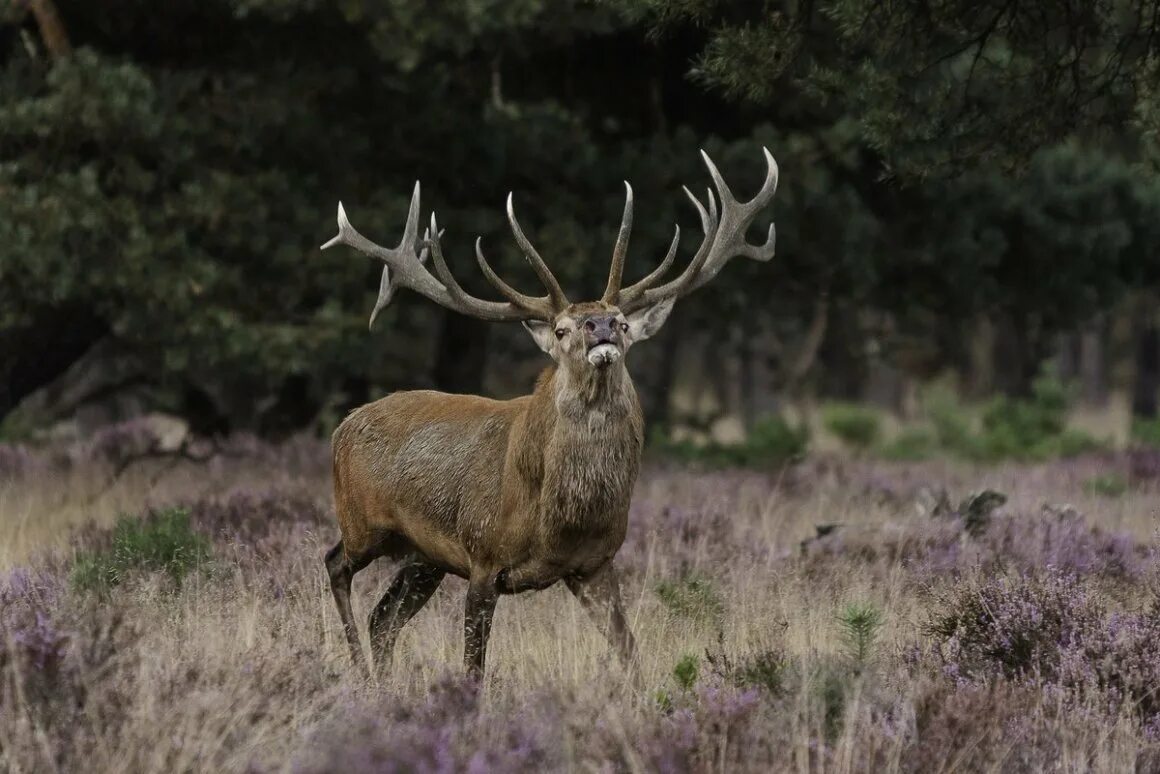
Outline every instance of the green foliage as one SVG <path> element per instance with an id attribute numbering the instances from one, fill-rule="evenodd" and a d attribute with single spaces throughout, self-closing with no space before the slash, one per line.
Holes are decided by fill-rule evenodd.
<path id="1" fill-rule="evenodd" d="M 871 656 L 884 620 L 882 612 L 871 603 L 850 603 L 843 608 L 838 618 L 841 628 L 843 639 L 855 667 L 860 670 L 865 666 Z"/>
<path id="2" fill-rule="evenodd" d="M 1151 86 L 1160 49 L 1160 20 L 1143 5 L 1099 4 L 1078 15 L 1067 4 L 1015 3 L 981 5 L 963 0 L 943 0 L 919 5 L 868 0 L 836 0 L 819 9 L 811 4 L 724 4 L 711 0 L 609 0 L 653 24 L 658 32 L 690 28 L 709 30 L 694 72 L 697 78 L 718 93 L 759 110 L 772 110 L 789 102 L 816 113 L 858 116 L 862 143 L 886 157 L 889 171 L 917 178 L 983 165 L 1019 166 L 1042 145 L 1138 119 L 1145 127 L 1154 110 Z"/>
<path id="3" fill-rule="evenodd" d="M 865 451 L 875 443 L 879 437 L 881 420 L 877 412 L 873 409 L 855 404 L 843 403 L 832 403 L 823 407 L 822 412 L 823 423 L 828 430 L 856 451 Z"/>
<path id="4" fill-rule="evenodd" d="M 938 445 L 936 436 L 931 432 L 922 428 L 906 428 L 894 438 L 878 447 L 877 454 L 883 459 L 902 462 L 919 461 L 927 459 L 935 453 Z"/>
<path id="5" fill-rule="evenodd" d="M 927 411 L 934 428 L 939 447 L 955 455 L 980 462 L 997 462 L 1010 459 L 1023 460 L 1044 460 L 1069 457 L 1103 448 L 1104 444 L 1082 431 L 1065 426 L 1069 405 L 1069 391 L 1054 377 L 1042 376 L 1034 381 L 1031 396 L 1027 398 L 996 397 L 984 406 L 977 431 L 972 428 L 970 412 L 948 393 L 933 393 L 927 404 Z"/>
<path id="6" fill-rule="evenodd" d="M 656 588 L 656 593 L 668 610 L 675 615 L 695 622 L 708 623 L 720 628 L 724 618 L 725 605 L 720 593 L 710 579 L 697 574 L 689 574 L 676 581 L 661 581 Z"/>
<path id="7" fill-rule="evenodd" d="M 678 686 L 683 690 L 690 690 L 695 684 L 699 676 L 700 668 L 700 662 L 697 656 L 692 654 L 686 654 L 679 659 L 672 671 L 672 675 Z"/>
<path id="8" fill-rule="evenodd" d="M 1090 494 L 1110 498 L 1116 498 L 1125 494 L 1128 488 L 1128 482 L 1121 476 L 1114 474 L 1094 476 L 1083 483 L 1084 491 Z"/>
<path id="9" fill-rule="evenodd" d="M 706 660 L 713 674 L 725 681 L 741 687 L 757 687 L 774 696 L 784 695 L 788 690 L 790 681 L 793 676 L 793 663 L 780 649 L 771 649 L 743 655 L 735 660 L 726 654 L 723 647 L 723 633 L 719 638 L 720 647 L 715 651 L 706 649 Z"/>
<path id="10" fill-rule="evenodd" d="M 1160 418 L 1154 418 L 1134 417 L 1131 426 L 1131 435 L 1132 439 L 1146 446 L 1156 448 L 1160 448 Z"/>
<path id="11" fill-rule="evenodd" d="M 124 516 L 118 520 L 112 531 L 110 544 L 106 547 L 78 552 L 70 575 L 73 586 L 79 590 L 103 593 L 119 585 L 132 574 L 159 572 L 167 575 L 178 588 L 190 573 L 207 565 L 211 557 L 209 541 L 191 529 L 189 512 L 178 507 L 152 513 L 144 517 Z"/>
<path id="12" fill-rule="evenodd" d="M 809 432 L 805 426 L 795 427 L 780 417 L 770 416 L 755 422 L 744 442 L 736 444 L 722 444 L 715 442 L 699 444 L 689 440 L 671 441 L 663 428 L 656 428 L 650 437 L 650 450 L 657 455 L 684 462 L 700 464 L 712 467 L 748 467 L 769 468 L 800 461 L 808 452 Z"/>

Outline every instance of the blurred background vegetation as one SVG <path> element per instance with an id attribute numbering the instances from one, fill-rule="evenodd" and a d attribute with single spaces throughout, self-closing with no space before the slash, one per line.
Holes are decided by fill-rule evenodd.
<path id="1" fill-rule="evenodd" d="M 711 285 L 683 302 L 658 339 L 634 352 L 631 364 L 658 442 L 677 453 L 716 454 L 730 462 L 800 454 L 806 442 L 805 414 L 855 451 L 911 459 L 941 448 L 972 458 L 1035 457 L 1083 449 L 1102 440 L 1065 427 L 1066 412 L 1122 402 L 1140 437 L 1158 437 L 1160 241 L 1160 9 L 1154 4 L 1109 0 L 741 0 L 165 0 L 0 0 L 0 435 L 19 441 L 49 426 L 77 429 L 154 410 L 179 416 L 200 434 L 328 432 L 345 410 L 398 388 L 429 387 L 509 396 L 526 391 L 542 359 L 520 329 L 464 319 L 406 293 L 366 332 L 380 267 L 346 249 L 321 253 L 341 197 L 359 230 L 385 245 L 399 239 L 413 180 L 422 179 L 425 210 L 438 209 L 449 260 L 469 289 L 486 294 L 469 252 L 477 234 L 517 286 L 537 288 L 505 228 L 502 200 L 513 189 L 524 226 L 573 296 L 596 296 L 603 285 L 627 177 L 636 189 L 637 211 L 628 274 L 640 277 L 664 254 L 674 220 L 684 227 L 686 261 L 697 241 L 697 220 L 678 189 L 708 184 L 697 150 L 707 148 L 741 197 L 757 189 L 763 170 L 759 146 L 768 145 L 781 164 L 781 186 L 770 215 L 778 225 L 778 256 L 769 265 L 737 260 Z"/>

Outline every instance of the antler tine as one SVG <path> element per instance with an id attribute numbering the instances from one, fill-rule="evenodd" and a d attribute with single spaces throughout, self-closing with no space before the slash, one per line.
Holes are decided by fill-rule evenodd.
<path id="1" fill-rule="evenodd" d="M 694 279 L 710 256 L 711 248 L 719 226 L 717 206 L 711 191 L 707 192 L 709 205 L 707 209 L 687 187 L 683 187 L 684 192 L 697 210 L 700 218 L 704 235 L 702 242 L 691 262 L 679 276 L 660 286 L 653 288 L 648 280 L 655 281 L 660 275 L 651 274 L 624 293 L 620 306 L 622 311 L 629 312 L 659 301 L 667 297 L 681 294 Z"/>
<path id="2" fill-rule="evenodd" d="M 478 318 L 496 321 L 510 321 L 534 319 L 551 319 L 554 315 L 546 307 L 526 307 L 508 302 L 497 302 L 478 299 L 467 294 L 452 276 L 442 255 L 439 239 L 441 235 L 433 215 L 430 228 L 419 245 L 418 224 L 420 205 L 420 184 L 416 182 L 411 200 L 403 236 L 398 247 L 391 249 L 374 243 L 362 236 L 350 223 L 343 205 L 339 203 L 337 212 L 338 234 L 321 247 L 325 249 L 341 244 L 349 246 L 384 263 L 377 300 L 368 324 L 372 326 L 379 313 L 390 303 L 398 286 L 409 287 L 442 306 Z M 429 253 L 435 255 L 436 272 L 440 279 L 432 275 L 424 265 Z"/>
<path id="3" fill-rule="evenodd" d="M 622 220 L 614 250 L 608 278 L 605 291 L 602 298 L 605 303 L 616 303 L 619 296 L 626 256 L 633 223 L 633 195 L 632 186 L 625 180 L 626 196 Z"/>
<path id="4" fill-rule="evenodd" d="M 491 285 L 513 304 L 533 310 L 537 310 L 545 319 L 553 319 L 555 313 L 552 307 L 550 298 L 546 296 L 542 297 L 535 297 L 524 294 L 515 289 L 498 276 L 484 256 L 481 246 L 482 237 L 477 237 L 475 246 L 477 261 L 482 272 Z"/>
<path id="5" fill-rule="evenodd" d="M 702 286 L 717 275 L 726 262 L 737 254 L 765 262 L 774 256 L 776 232 L 771 223 L 766 242 L 762 245 L 749 244 L 744 235 L 758 213 L 770 203 L 776 191 L 778 179 L 778 167 L 771 153 L 764 147 L 763 152 L 767 165 L 766 177 L 758 194 L 746 202 L 739 202 L 708 155 L 702 150 L 702 156 L 717 191 L 717 197 L 710 191 L 708 195 L 709 213 L 686 187 L 685 192 L 700 212 L 706 235 L 694 259 L 680 276 L 662 286 L 646 289 L 627 304 L 622 303 L 620 308 L 630 311 L 659 301 L 670 296 L 682 296 Z M 720 215 L 717 214 L 717 198 L 720 202 Z"/>
<path id="6" fill-rule="evenodd" d="M 537 251 L 527 238 L 519 225 L 514 213 L 513 194 L 509 192 L 506 208 L 510 226 L 517 242 L 535 272 L 548 291 L 548 296 L 554 308 L 558 312 L 569 306 L 569 302 L 560 285 Z"/>
<path id="7" fill-rule="evenodd" d="M 674 235 L 664 259 L 654 270 L 636 283 L 620 291 L 615 302 L 618 306 L 628 306 L 636 302 L 645 291 L 662 278 L 674 262 L 680 239 L 680 225 L 674 225 Z"/>

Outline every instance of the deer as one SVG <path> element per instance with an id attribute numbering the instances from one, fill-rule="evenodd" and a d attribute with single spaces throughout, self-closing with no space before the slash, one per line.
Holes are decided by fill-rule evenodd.
<path id="1" fill-rule="evenodd" d="M 643 410 L 624 362 L 630 347 L 653 336 L 666 321 L 676 300 L 710 282 L 735 255 L 767 262 L 774 254 L 776 232 L 771 222 L 765 244 L 749 244 L 745 232 L 777 191 L 778 167 L 768 149 L 763 148 L 767 171 L 761 190 L 748 202 L 738 202 L 707 153 L 700 152 L 717 192 L 708 189 L 705 204 L 684 187 L 701 220 L 703 240 L 683 272 L 665 282 L 681 241 L 679 225 L 661 264 L 634 285 L 621 286 L 633 220 L 633 190 L 625 180 L 625 203 L 604 292 L 598 301 L 572 303 L 519 224 L 509 192 L 505 211 L 514 239 L 547 293 L 528 296 L 497 276 L 476 238 L 475 257 L 482 274 L 504 301 L 485 300 L 468 294 L 452 274 L 441 248 L 441 234 L 434 213 L 420 238 L 420 184 L 416 181 L 400 245 L 389 249 L 367 240 L 351 225 L 341 201 L 338 206 L 338 234 L 321 248 L 346 245 L 384 264 L 370 327 L 399 287 L 409 288 L 444 308 L 484 321 L 522 323 L 537 346 L 554 361 L 541 372 L 531 394 L 509 400 L 425 390 L 399 391 L 350 411 L 332 435 L 334 500 L 341 539 L 325 554 L 324 563 L 353 664 L 368 673 L 351 605 L 352 578 L 380 556 L 402 564 L 368 619 L 373 667 L 386 670 L 402 628 L 427 604 L 448 573 L 468 581 L 464 613 L 464 667 L 469 677 L 482 680 L 490 631 L 499 596 L 546 589 L 562 580 L 626 666 L 637 675 L 636 645 L 625 615 L 614 558 L 625 538 L 631 498 L 641 465 L 645 431 Z"/>

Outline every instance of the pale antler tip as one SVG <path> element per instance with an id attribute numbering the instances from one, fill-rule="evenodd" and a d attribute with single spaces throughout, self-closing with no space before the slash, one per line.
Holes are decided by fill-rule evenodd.
<path id="1" fill-rule="evenodd" d="M 514 218 L 514 211 L 513 196 L 514 192 L 509 192 L 506 201 L 506 210 L 509 218 Z"/>

